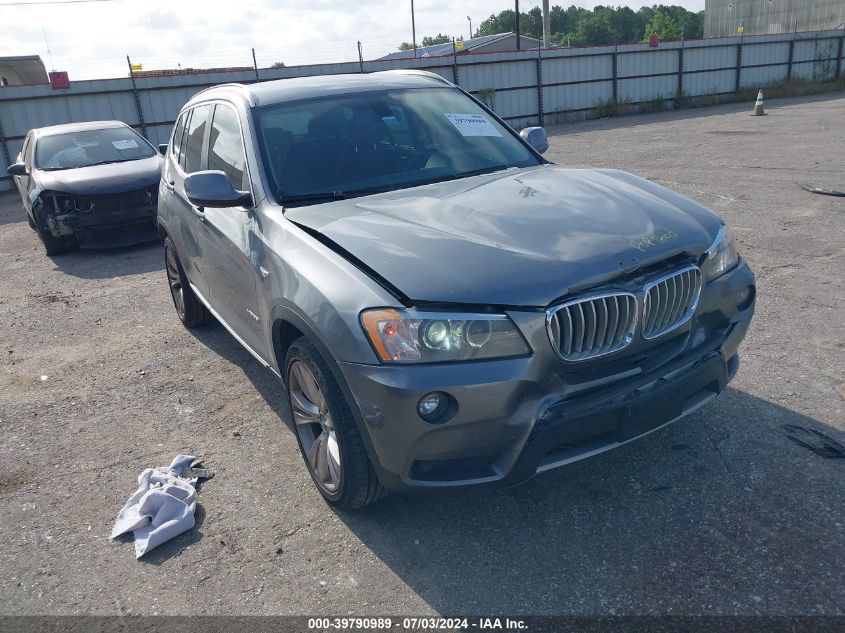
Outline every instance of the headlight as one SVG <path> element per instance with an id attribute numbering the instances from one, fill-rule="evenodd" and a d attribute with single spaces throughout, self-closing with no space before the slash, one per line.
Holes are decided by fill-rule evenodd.
<path id="1" fill-rule="evenodd" d="M 530 353 L 528 346 L 513 322 L 505 315 L 405 311 L 384 308 L 364 311 L 361 315 L 362 326 L 381 360 L 390 363 L 421 363 L 471 360 L 522 356 Z"/>
<path id="2" fill-rule="evenodd" d="M 87 210 L 87 208 L 80 199 L 72 196 L 57 194 L 53 195 L 54 201 L 54 205 L 53 209 L 56 214 L 63 214 Z"/>
<path id="3" fill-rule="evenodd" d="M 739 262 L 739 255 L 737 251 L 733 235 L 727 227 L 723 226 L 720 230 L 715 241 L 708 250 L 706 258 L 702 266 L 703 282 L 704 284 L 730 271 Z"/>

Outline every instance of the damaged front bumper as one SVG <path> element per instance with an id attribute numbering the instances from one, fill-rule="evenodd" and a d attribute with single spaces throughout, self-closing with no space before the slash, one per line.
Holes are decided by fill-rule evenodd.
<path id="1" fill-rule="evenodd" d="M 152 186 L 143 189 L 104 196 L 79 196 L 53 192 L 47 192 L 41 195 L 38 201 L 37 213 L 43 217 L 43 227 L 57 237 L 74 237 L 81 248 L 110 248 L 130 245 L 158 239 L 156 224 L 157 200 L 157 186 Z"/>

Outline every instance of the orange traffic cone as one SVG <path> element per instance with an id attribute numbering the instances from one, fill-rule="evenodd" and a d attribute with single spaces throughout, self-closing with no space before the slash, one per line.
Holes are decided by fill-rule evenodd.
<path id="1" fill-rule="evenodd" d="M 765 116 L 766 114 L 764 110 L 763 97 L 763 92 L 761 88 L 758 93 L 754 108 L 752 115 L 755 116 Z"/>

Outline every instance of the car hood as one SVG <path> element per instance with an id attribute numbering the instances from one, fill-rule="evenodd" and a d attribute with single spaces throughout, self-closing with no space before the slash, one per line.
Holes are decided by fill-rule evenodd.
<path id="1" fill-rule="evenodd" d="M 156 155 L 149 158 L 80 168 L 51 171 L 38 170 L 37 181 L 42 190 L 84 196 L 105 195 L 146 188 L 158 184 L 162 162 L 161 156 Z"/>
<path id="2" fill-rule="evenodd" d="M 574 291 L 603 283 L 632 271 L 678 255 L 698 257 L 711 245 L 721 224 L 719 216 L 691 200 L 653 182 L 616 170 L 569 169 L 552 165 L 506 171 L 349 200 L 285 209 L 285 215 L 294 222 L 320 233 L 390 283 L 411 301 L 541 307 Z"/>

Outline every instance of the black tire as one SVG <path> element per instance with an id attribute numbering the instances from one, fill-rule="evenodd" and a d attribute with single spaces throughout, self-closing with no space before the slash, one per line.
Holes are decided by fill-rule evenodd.
<path id="1" fill-rule="evenodd" d="M 172 241 L 167 237 L 164 242 L 165 266 L 171 295 L 177 315 L 184 326 L 189 329 L 207 324 L 211 321 L 212 315 L 192 290 L 186 276 L 182 265 Z"/>
<path id="2" fill-rule="evenodd" d="M 386 496 L 386 491 L 381 485 L 370 461 L 348 402 L 327 362 L 313 344 L 302 336 L 290 346 L 285 359 L 285 384 L 292 413 L 294 408 L 291 395 L 291 368 L 298 363 L 303 363 L 312 373 L 328 408 L 340 455 L 340 481 L 335 491 L 326 488 L 309 460 L 300 427 L 294 414 L 293 426 L 304 462 L 317 488 L 327 502 L 333 507 L 340 510 L 355 510 L 371 504 Z"/>
<path id="3" fill-rule="evenodd" d="M 30 217 L 30 224 L 35 230 L 38 236 L 45 248 L 46 254 L 50 256 L 61 254 L 73 249 L 76 245 L 74 236 L 62 237 L 57 237 L 53 235 L 47 226 L 42 214 L 38 213 L 34 223 Z"/>

